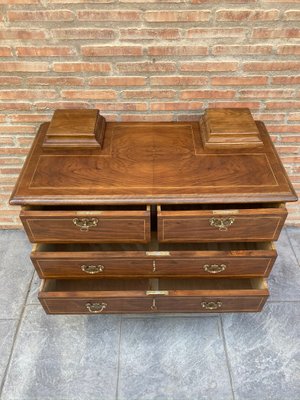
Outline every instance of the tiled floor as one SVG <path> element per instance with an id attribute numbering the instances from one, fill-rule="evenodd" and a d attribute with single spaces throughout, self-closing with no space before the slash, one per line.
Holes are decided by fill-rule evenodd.
<path id="1" fill-rule="evenodd" d="M 133 316 L 46 316 L 36 298 L 38 283 L 29 260 L 30 245 L 21 231 L 0 231 L 0 366 L 1 400 L 233 400 L 300 400 L 300 229 L 288 228 L 282 233 L 278 246 L 279 256 L 270 278 L 271 296 L 262 313 L 204 316 L 195 314 L 170 316 L 145 315 Z"/>

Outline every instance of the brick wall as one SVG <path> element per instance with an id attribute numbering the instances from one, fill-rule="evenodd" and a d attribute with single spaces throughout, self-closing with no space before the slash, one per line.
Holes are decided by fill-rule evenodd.
<path id="1" fill-rule="evenodd" d="M 300 157 L 299 153 L 300 131 L 300 43 L 300 2 L 296 0 L 231 0 L 225 1 L 201 0 L 0 0 L 0 209 L 0 225 L 4 228 L 18 227 L 18 209 L 8 206 L 7 201 L 39 123 L 49 120 L 54 109 L 61 107 L 72 108 L 98 108 L 108 120 L 136 121 L 149 120 L 161 121 L 198 119 L 200 110 L 207 107 L 224 107 L 245 106 L 250 108 L 256 118 L 264 120 L 296 189 L 300 189 Z M 300 206 L 294 203 L 290 207 L 289 223 L 300 225 Z"/>

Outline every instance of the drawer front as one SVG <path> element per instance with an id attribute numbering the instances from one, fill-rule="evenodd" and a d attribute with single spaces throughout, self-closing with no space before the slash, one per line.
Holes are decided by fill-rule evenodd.
<path id="1" fill-rule="evenodd" d="M 72 298 L 56 299 L 39 299 L 47 314 L 90 314 L 95 315 L 99 314 L 122 313 L 140 313 L 151 312 L 152 300 L 149 298 L 107 298 L 103 297 L 99 298 L 91 298 L 85 299 Z"/>
<path id="2" fill-rule="evenodd" d="M 157 312 L 193 312 L 197 313 L 232 312 L 256 312 L 261 310 L 266 301 L 267 297 L 263 296 L 248 296 L 243 297 L 239 296 L 227 297 L 222 297 L 218 296 L 216 297 L 204 297 L 170 298 L 159 298 L 156 302 Z"/>
<path id="3" fill-rule="evenodd" d="M 249 279 L 222 279 L 216 280 L 186 279 L 180 280 L 163 278 L 161 279 L 139 279 L 123 280 L 109 279 L 84 281 L 78 280 L 45 280 L 39 294 L 39 298 L 47 313 L 93 314 L 114 313 L 149 313 L 172 312 L 221 312 L 244 311 L 260 311 L 269 295 L 265 280 L 261 278 Z"/>
<path id="4" fill-rule="evenodd" d="M 129 251 L 104 252 L 72 251 L 57 251 L 60 245 L 49 245 L 53 251 L 42 251 L 43 245 L 36 245 L 31 255 L 31 259 L 40 278 L 78 278 L 127 277 L 147 277 L 152 278 L 168 276 L 181 277 L 234 277 L 243 277 L 268 276 L 276 258 L 277 254 L 272 243 L 252 244 L 253 250 L 199 251 L 171 251 L 157 252 Z M 238 246 L 246 248 L 251 246 L 245 243 Z M 74 247 L 83 249 L 81 245 L 73 245 L 66 248 Z"/>
<path id="5" fill-rule="evenodd" d="M 79 278 L 84 279 L 108 277 L 135 276 L 151 276 L 153 268 L 153 264 L 152 260 L 138 258 L 134 259 L 124 259 L 106 258 L 104 259 L 100 257 L 92 259 L 68 259 L 46 259 L 32 258 L 33 263 L 40 278 Z"/>
<path id="6" fill-rule="evenodd" d="M 264 209 L 247 209 L 227 211 L 225 216 L 221 210 L 211 211 L 206 210 L 186 211 L 162 211 L 158 212 L 158 238 L 160 242 L 202 242 L 251 241 L 260 241 L 277 240 L 287 215 L 286 209 L 284 208 Z"/>
<path id="7" fill-rule="evenodd" d="M 130 313 L 145 313 L 180 312 L 210 313 L 213 312 L 236 312 L 240 311 L 247 312 L 256 312 L 261 310 L 266 301 L 267 296 L 255 296 L 241 297 L 237 296 L 227 297 L 182 297 L 178 296 L 176 297 L 140 298 L 100 298 L 80 299 L 76 298 L 40 299 L 40 301 L 47 313 L 52 314 L 91 314 Z"/>
<path id="8" fill-rule="evenodd" d="M 271 270 L 275 260 L 275 258 L 251 257 L 220 257 L 222 258 L 214 257 L 210 258 L 196 258 L 164 259 L 160 259 L 155 262 L 156 267 L 155 272 L 157 276 L 185 276 L 212 277 L 235 277 L 244 276 L 242 277 L 260 276 L 267 277 Z"/>
<path id="9" fill-rule="evenodd" d="M 53 243 L 74 243 L 121 242 L 145 243 L 149 241 L 150 237 L 150 210 L 140 211 L 85 211 L 31 211 L 22 210 L 20 217 L 30 241 L 38 243 L 44 242 Z"/>

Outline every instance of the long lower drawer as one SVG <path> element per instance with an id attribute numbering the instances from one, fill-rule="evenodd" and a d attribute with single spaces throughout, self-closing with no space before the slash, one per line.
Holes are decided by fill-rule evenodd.
<path id="1" fill-rule="evenodd" d="M 82 279 L 110 277 L 164 277 L 171 276 L 180 277 L 184 276 L 189 277 L 243 277 L 268 276 L 276 258 L 277 254 L 272 243 L 244 243 L 212 244 L 159 244 L 153 240 L 150 246 L 137 245 L 110 245 L 106 244 L 88 245 L 78 245 L 40 244 L 36 246 L 31 254 L 31 258 L 40 278 L 78 278 Z M 149 248 L 156 249 L 149 252 Z"/>
<path id="2" fill-rule="evenodd" d="M 172 279 L 134 279 L 120 280 L 116 279 L 88 280 L 44 280 L 39 295 L 40 300 L 46 312 L 52 314 L 94 314 L 117 313 L 133 313 L 192 312 L 200 313 L 211 312 L 233 312 L 237 311 L 248 312 L 256 312 L 261 310 L 269 294 L 264 278 L 240 279 Z"/>

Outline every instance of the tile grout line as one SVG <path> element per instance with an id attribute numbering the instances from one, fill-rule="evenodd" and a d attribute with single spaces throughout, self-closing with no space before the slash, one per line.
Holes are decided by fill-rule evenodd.
<path id="1" fill-rule="evenodd" d="M 19 318 L 17 319 L 18 321 L 16 329 L 14 336 L 12 345 L 10 353 L 6 367 L 4 372 L 2 381 L 0 385 L 0 399 L 2 399 L 2 394 L 3 390 L 6 380 L 8 372 L 11 362 L 13 354 L 15 347 L 16 340 L 18 336 L 20 329 L 21 324 L 23 320 L 23 317 L 25 312 L 27 300 L 28 299 L 31 287 L 34 277 L 34 271 L 31 278 L 31 279 L 29 283 L 26 295 L 24 300 L 22 309 Z"/>
<path id="2" fill-rule="evenodd" d="M 293 253 L 297 262 L 299 268 L 300 264 L 300 260 L 298 260 L 297 254 L 296 254 L 290 238 L 288 229 L 287 228 L 286 226 L 285 229 L 288 240 L 289 243 Z"/>
<path id="3" fill-rule="evenodd" d="M 120 367 L 121 349 L 121 343 L 122 329 L 123 317 L 121 314 L 120 320 L 119 337 L 118 354 L 117 374 L 116 391 L 116 400 L 118 400 L 119 394 L 119 381 Z"/>
<path id="4" fill-rule="evenodd" d="M 228 370 L 229 374 L 230 383 L 232 394 L 232 399 L 235 400 L 235 396 L 233 382 L 232 370 L 231 366 L 227 349 L 227 345 L 226 342 L 224 329 L 222 317 L 220 314 L 219 317 L 221 328 L 221 332 L 224 349 L 226 360 Z"/>

